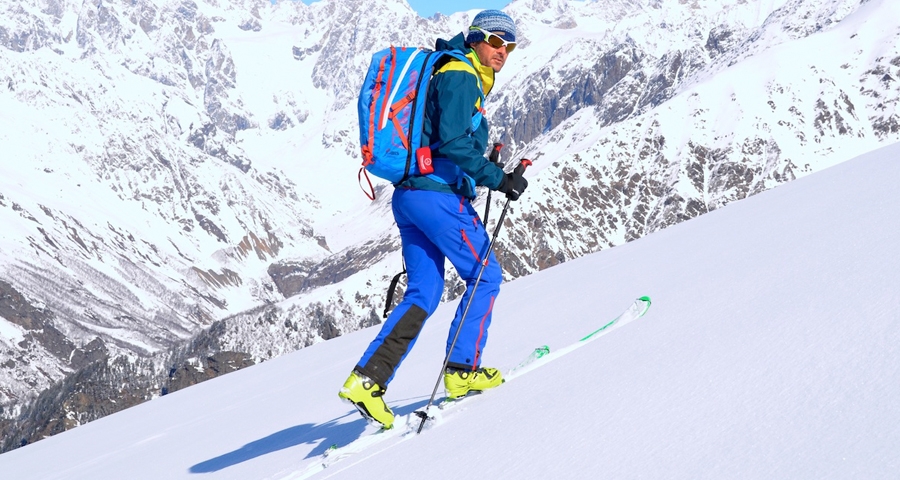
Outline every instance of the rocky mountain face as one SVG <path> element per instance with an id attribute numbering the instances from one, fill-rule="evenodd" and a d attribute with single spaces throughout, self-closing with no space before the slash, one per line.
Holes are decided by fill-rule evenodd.
<path id="1" fill-rule="evenodd" d="M 359 163 L 355 99 L 371 54 L 388 45 L 430 45 L 465 28 L 472 12 L 421 19 L 401 0 L 322 0 L 313 4 L 244 0 L 0 1 L 0 140 L 5 154 L 0 166 L 0 332 L 0 421 L 4 451 L 200 381 L 380 322 L 389 280 L 401 267 L 398 238 L 390 217 L 389 186 L 377 184 L 378 199 L 368 205 L 354 183 Z M 517 0 L 505 9 L 518 21 L 520 41 L 486 104 L 494 138 L 506 144 L 503 159 L 534 158 L 528 193 L 511 207 L 497 248 L 508 280 L 647 235 L 900 138 L 897 79 L 900 75 L 900 31 L 887 20 L 900 14 L 890 0 L 678 0 L 617 0 L 611 1 Z M 459 279 L 449 271 L 445 301 L 461 295 Z M 489 228 L 500 214 L 496 195 Z"/>
<path id="2" fill-rule="evenodd" d="M 257 16 L 255 5 L 234 4 L 219 10 L 192 2 L 51 2 L 1 2 L 0 41 L 4 156 L 0 186 L 0 210 L 6 230 L 0 242 L 3 260 L 0 270 L 3 311 L 0 332 L 0 401 L 5 418 L 15 418 L 28 400 L 57 383 L 85 377 L 85 369 L 114 368 L 115 358 L 159 355 L 191 338 L 218 319 L 256 304 L 283 298 L 265 274 L 268 263 L 284 251 L 313 258 L 327 254 L 309 223 L 309 201 L 280 170 L 255 168 L 235 140 L 236 133 L 259 124 L 235 93 L 236 70 L 225 41 L 215 37 L 216 25 L 233 22 L 237 30 Z"/>
<path id="3" fill-rule="evenodd" d="M 861 36 L 857 25 L 839 26 L 853 12 L 862 17 L 876 6 L 854 1 L 818 2 L 789 1 L 755 25 L 745 22 L 722 23 L 722 18 L 747 19 L 760 5 L 745 1 L 716 7 L 718 14 L 701 13 L 712 5 L 679 1 L 679 7 L 654 3 L 616 22 L 623 31 L 598 42 L 580 39 L 557 51 L 562 69 L 546 64 L 529 75 L 517 76 L 500 95 L 498 113 L 515 121 L 502 127 L 502 135 L 524 155 L 553 162 L 532 183 L 543 191 L 541 197 L 530 197 L 511 218 L 507 246 L 516 252 L 524 271 L 532 271 L 651 233 L 835 163 L 885 141 L 897 141 L 897 70 L 889 68 L 900 61 L 896 30 L 886 45 Z M 797 51 L 804 48 L 830 52 L 820 57 Z M 572 5 L 561 1 L 556 11 L 569 12 Z M 659 49 L 666 43 L 653 37 L 664 37 L 675 49 Z M 723 83 L 722 89 L 707 88 L 707 82 Z M 636 30 L 632 20 L 644 22 L 645 30 Z M 761 58 L 777 60 L 777 65 L 764 65 Z M 871 55 L 870 61 L 861 61 L 861 54 Z M 544 108 L 534 108 L 531 98 Z M 577 11 L 570 18 L 582 19 Z"/>

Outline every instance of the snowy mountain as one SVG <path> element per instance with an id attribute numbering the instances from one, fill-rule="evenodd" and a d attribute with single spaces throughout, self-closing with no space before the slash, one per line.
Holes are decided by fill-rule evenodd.
<path id="1" fill-rule="evenodd" d="M 0 375 L 0 428 L 15 422 L 34 440 L 207 378 L 378 323 L 388 280 L 402 265 L 386 194 L 370 204 L 358 190 L 355 96 L 371 53 L 389 44 L 426 45 L 464 29 L 475 11 L 422 20 L 401 0 L 323 0 L 308 6 L 300 2 L 155 0 L 82 2 L 49 0 L 28 3 L 0 1 L 0 144 L 5 154 L 0 166 Z M 660 230 L 900 139 L 897 80 L 900 76 L 899 5 L 887 0 L 568 1 L 516 0 L 506 10 L 518 20 L 521 40 L 486 104 L 497 139 L 507 143 L 504 159 L 535 158 L 528 194 L 512 208 L 498 246 L 508 280 L 520 277 Z M 455 299 L 461 289 L 451 280 L 444 298 Z"/>
<path id="2" fill-rule="evenodd" d="M 900 408 L 900 336 L 898 279 L 900 257 L 890 254 L 900 240 L 900 226 L 883 220 L 900 216 L 895 180 L 900 174 L 900 143 L 885 148 L 621 246 L 580 258 L 507 284 L 498 303 L 485 363 L 505 369 L 516 364 L 537 346 L 547 345 L 555 352 L 615 316 L 637 295 L 650 294 L 655 302 L 646 316 L 495 390 L 465 401 L 420 436 L 394 437 L 320 471 L 324 451 L 372 432 L 354 409 L 338 400 L 336 392 L 378 327 L 342 336 L 146 403 L 39 442 L 0 455 L 0 469 L 6 477 L 26 480 L 150 478 L 278 479 L 329 478 L 455 479 L 464 471 L 480 478 L 841 479 L 894 479 L 900 471 Z M 435 314 L 385 395 L 397 414 L 407 414 L 426 403 L 439 368 L 454 304 L 444 304 Z"/>

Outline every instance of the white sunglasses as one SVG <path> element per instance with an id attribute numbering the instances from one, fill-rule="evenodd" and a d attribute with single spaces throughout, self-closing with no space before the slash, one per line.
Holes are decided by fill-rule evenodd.
<path id="1" fill-rule="evenodd" d="M 470 31 L 478 31 L 484 35 L 484 41 L 486 42 L 494 48 L 498 48 L 505 47 L 507 52 L 510 53 L 516 48 L 516 42 L 509 42 L 501 38 L 499 35 L 489 32 L 478 27 L 472 26 L 474 27 L 470 27 Z"/>

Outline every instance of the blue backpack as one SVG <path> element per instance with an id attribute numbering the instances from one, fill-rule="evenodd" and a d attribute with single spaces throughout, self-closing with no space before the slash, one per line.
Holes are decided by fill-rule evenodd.
<path id="1" fill-rule="evenodd" d="M 370 191 L 363 191 L 372 201 L 376 198 L 368 173 L 387 180 L 396 185 L 415 175 L 426 175 L 442 183 L 448 184 L 448 175 L 435 172 L 430 151 L 441 144 L 421 146 L 426 93 L 437 63 L 450 57 L 472 64 L 461 52 L 448 50 L 432 51 L 414 47 L 392 47 L 374 53 L 359 95 L 358 108 L 360 139 L 363 161 L 358 177 L 361 187 L 364 173 Z M 473 131 L 477 129 L 482 116 L 480 111 L 473 118 Z M 439 170 L 445 170 L 453 165 L 439 165 Z M 482 105 L 485 97 L 481 93 Z"/>

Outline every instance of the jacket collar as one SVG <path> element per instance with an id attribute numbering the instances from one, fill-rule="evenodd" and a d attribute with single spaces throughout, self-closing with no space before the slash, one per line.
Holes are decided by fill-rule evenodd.
<path id="1" fill-rule="evenodd" d="M 494 75 L 495 73 L 491 67 L 482 65 L 478 56 L 474 50 L 470 48 L 466 56 L 472 63 L 481 80 L 482 87 L 484 95 L 487 96 L 490 92 L 492 90 L 495 78 Z"/>

